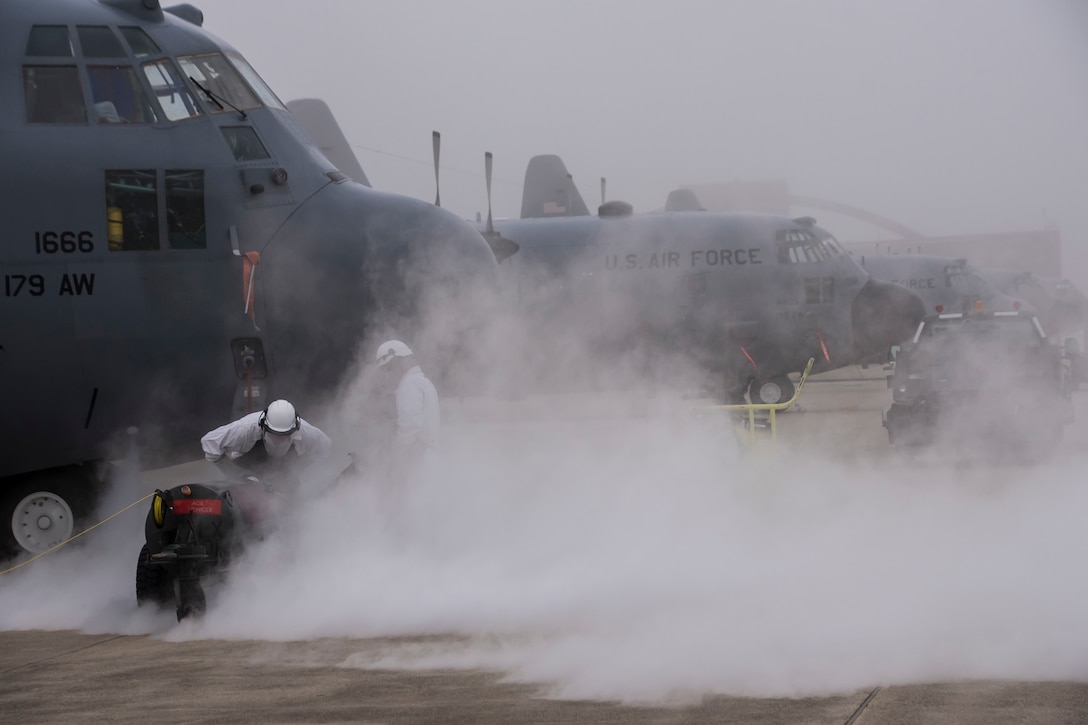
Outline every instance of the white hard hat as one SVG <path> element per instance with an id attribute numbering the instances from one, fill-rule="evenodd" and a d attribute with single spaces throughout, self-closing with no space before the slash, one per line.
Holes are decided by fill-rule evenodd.
<path id="1" fill-rule="evenodd" d="M 293 405 L 288 401 L 281 399 L 271 402 L 263 413 L 259 421 L 260 427 L 266 431 L 277 434 L 292 434 L 300 428 L 301 421 Z"/>
<path id="2" fill-rule="evenodd" d="M 398 340 L 390 340 L 381 344 L 377 350 L 376 357 L 377 366 L 381 367 L 388 363 L 395 357 L 405 357 L 413 354 L 411 349 L 405 343 Z"/>

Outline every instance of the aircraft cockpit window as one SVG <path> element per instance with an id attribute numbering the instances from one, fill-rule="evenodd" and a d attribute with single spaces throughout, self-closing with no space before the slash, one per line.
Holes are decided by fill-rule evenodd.
<path id="1" fill-rule="evenodd" d="M 222 127 L 221 130 L 237 161 L 248 161 L 269 159 L 270 155 L 265 147 L 256 134 L 253 128 L 246 126 L 238 127 Z"/>
<path id="2" fill-rule="evenodd" d="M 41 57 L 73 57 L 73 50 L 68 28 L 64 26 L 33 26 L 29 36 L 26 51 L 26 56 Z"/>
<path id="3" fill-rule="evenodd" d="M 24 88 L 28 123 L 84 124 L 88 122 L 78 69 L 74 66 L 23 66 Z"/>
<path id="4" fill-rule="evenodd" d="M 152 170 L 119 170 L 105 172 L 107 213 L 107 238 L 110 251 L 146 251 L 159 249 L 158 198 L 156 172 Z"/>
<path id="5" fill-rule="evenodd" d="M 166 212 L 168 241 L 171 249 L 205 249 L 207 245 L 206 238 L 204 204 L 204 178 L 203 171 L 173 171 L 167 170 L 164 176 L 166 196 Z"/>
<path id="6" fill-rule="evenodd" d="M 77 31 L 83 56 L 87 58 L 127 58 L 127 54 L 120 41 L 110 28 L 106 26 L 78 26 Z"/>
<path id="7" fill-rule="evenodd" d="M 230 58 L 241 74 L 260 98 L 264 105 L 282 110 L 286 110 L 286 108 L 259 76 L 253 68 L 242 57 L 232 54 Z"/>
<path id="8" fill-rule="evenodd" d="M 846 254 L 845 250 L 841 246 L 835 238 L 829 235 L 826 235 L 820 238 L 821 243 L 829 252 L 833 256 L 842 256 Z"/>
<path id="9" fill-rule="evenodd" d="M 155 95 L 164 116 L 171 121 L 177 121 L 201 115 L 201 111 L 184 83 L 178 76 L 170 62 L 165 60 L 160 60 L 143 64 L 142 69 Z"/>
<path id="10" fill-rule="evenodd" d="M 120 27 L 119 30 L 136 58 L 140 58 L 158 54 L 161 52 L 159 48 L 149 36 L 140 27 Z"/>
<path id="11" fill-rule="evenodd" d="M 841 256 L 843 252 L 836 242 L 830 237 L 819 239 L 811 232 L 804 229 L 784 229 L 776 232 L 776 239 L 778 246 L 778 262 L 783 263 L 811 263 L 828 261 L 837 256 Z"/>
<path id="12" fill-rule="evenodd" d="M 256 108 L 261 107 L 261 102 L 239 74 L 223 55 L 218 53 L 212 53 L 195 56 L 182 56 L 178 58 L 183 74 L 196 84 L 196 91 L 208 105 L 212 113 L 217 113 Z"/>
<path id="13" fill-rule="evenodd" d="M 154 123 L 156 118 L 152 105 L 138 82 L 134 69 L 130 66 L 88 66 L 87 70 L 92 94 L 92 101 L 98 123 Z"/>

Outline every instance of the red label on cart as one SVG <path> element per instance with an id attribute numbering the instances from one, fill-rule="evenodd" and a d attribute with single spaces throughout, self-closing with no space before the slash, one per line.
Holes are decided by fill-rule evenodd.
<path id="1" fill-rule="evenodd" d="M 177 499 L 173 501 L 172 509 L 175 514 L 200 514 L 221 515 L 222 501 L 219 499 Z"/>

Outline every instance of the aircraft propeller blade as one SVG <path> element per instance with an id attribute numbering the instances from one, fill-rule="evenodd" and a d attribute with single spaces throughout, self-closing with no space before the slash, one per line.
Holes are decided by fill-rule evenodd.
<path id="1" fill-rule="evenodd" d="M 437 130 L 432 132 L 434 162 L 436 185 L 436 198 L 435 205 L 440 207 L 439 173 L 440 138 L 440 134 Z"/>
<path id="2" fill-rule="evenodd" d="M 488 214 L 486 228 L 482 235 L 494 253 L 497 262 L 501 264 L 504 260 L 517 253 L 520 249 L 520 245 L 510 239 L 504 237 L 501 233 L 496 231 L 493 224 L 491 192 L 493 164 L 493 154 L 488 151 L 485 155 L 485 172 L 488 206 Z"/>
<path id="3" fill-rule="evenodd" d="M 488 208 L 487 226 L 486 227 L 488 232 L 494 232 L 493 226 L 492 209 L 491 193 L 493 154 L 489 151 L 485 153 L 485 173 L 487 194 Z"/>

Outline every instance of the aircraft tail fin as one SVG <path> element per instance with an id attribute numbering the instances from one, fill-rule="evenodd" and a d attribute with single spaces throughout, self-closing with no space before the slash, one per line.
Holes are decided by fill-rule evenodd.
<path id="1" fill-rule="evenodd" d="M 355 181 L 368 187 L 372 186 L 353 152 L 347 140 L 327 104 L 321 99 L 306 98 L 289 101 L 286 105 L 288 109 L 330 162 L 339 170 Z"/>
<path id="2" fill-rule="evenodd" d="M 521 218 L 535 218 L 565 216 L 588 216 L 590 212 L 560 157 L 553 155 L 539 155 L 531 158 L 527 167 L 523 191 Z"/>

